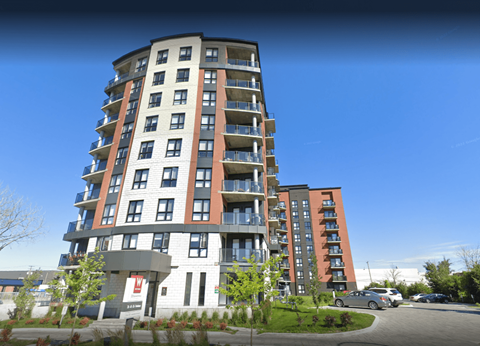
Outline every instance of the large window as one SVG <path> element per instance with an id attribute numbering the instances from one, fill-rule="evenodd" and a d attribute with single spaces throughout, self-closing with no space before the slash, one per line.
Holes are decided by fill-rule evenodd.
<path id="1" fill-rule="evenodd" d="M 211 183 L 212 169 L 207 169 L 197 168 L 196 175 L 195 187 L 211 187 Z"/>
<path id="2" fill-rule="evenodd" d="M 120 165 L 125 163 L 128 152 L 128 147 L 123 147 L 125 148 L 119 148 L 117 154 L 116 158 L 115 165 Z"/>
<path id="3" fill-rule="evenodd" d="M 208 62 L 218 62 L 218 49 L 216 48 L 207 48 L 206 51 L 206 57 L 205 61 Z"/>
<path id="4" fill-rule="evenodd" d="M 150 116 L 152 117 L 147 117 L 146 120 L 144 132 L 152 132 L 157 130 L 158 118 L 158 116 Z"/>
<path id="5" fill-rule="evenodd" d="M 295 254 L 300 254 L 302 253 L 301 246 L 295 246 Z"/>
<path id="6" fill-rule="evenodd" d="M 149 108 L 159 107 L 161 104 L 162 93 L 154 93 L 150 95 L 149 106 Z"/>
<path id="7" fill-rule="evenodd" d="M 297 278 L 303 280 L 304 278 L 304 272 L 302 271 L 297 271 Z"/>
<path id="8" fill-rule="evenodd" d="M 135 72 L 145 71 L 144 70 L 146 69 L 147 63 L 148 58 L 146 57 L 138 59 L 136 66 Z"/>
<path id="9" fill-rule="evenodd" d="M 176 187 L 177 181 L 178 171 L 178 167 L 166 167 L 168 168 L 164 168 L 163 177 L 161 187 Z"/>
<path id="10" fill-rule="evenodd" d="M 171 221 L 173 217 L 174 199 L 160 199 L 159 201 L 157 215 L 156 220 L 159 221 Z"/>
<path id="11" fill-rule="evenodd" d="M 207 257 L 208 235 L 207 233 L 191 233 L 190 246 L 189 253 L 189 257 Z"/>
<path id="12" fill-rule="evenodd" d="M 172 139 L 168 140 L 167 148 L 166 157 L 176 157 L 180 156 L 181 151 L 182 139 Z"/>
<path id="13" fill-rule="evenodd" d="M 157 60 L 157 64 L 162 64 L 167 63 L 168 57 L 168 50 L 163 50 L 158 52 Z"/>
<path id="14" fill-rule="evenodd" d="M 148 159 L 152 157 L 152 154 L 154 145 L 154 141 L 148 141 L 150 142 L 145 142 L 141 143 L 141 146 L 139 155 L 138 159 Z"/>
<path id="15" fill-rule="evenodd" d="M 205 300 L 205 295 L 206 277 L 206 273 L 204 272 L 202 273 L 200 273 L 200 280 L 199 293 L 198 306 L 204 306 Z"/>
<path id="16" fill-rule="evenodd" d="M 123 242 L 122 249 L 126 250 L 131 249 L 136 249 L 138 237 L 138 234 L 125 234 L 124 237 Z"/>
<path id="17" fill-rule="evenodd" d="M 143 201 L 131 201 L 129 205 L 126 221 L 127 223 L 132 222 L 139 222 L 141 221 L 141 217 L 143 206 Z"/>
<path id="18" fill-rule="evenodd" d="M 215 106 L 216 104 L 216 92 L 213 92 L 209 91 L 207 92 L 203 92 L 203 101 L 202 105 L 205 106 Z"/>
<path id="19" fill-rule="evenodd" d="M 138 100 L 134 100 L 136 101 L 130 101 L 127 106 L 126 115 L 132 115 L 136 114 L 136 113 L 138 106 Z"/>
<path id="20" fill-rule="evenodd" d="M 213 147 L 214 141 L 212 140 L 200 140 L 199 143 L 198 157 L 213 157 Z"/>
<path id="21" fill-rule="evenodd" d="M 311 230 L 311 222 L 305 222 L 304 224 L 305 230 Z"/>
<path id="22" fill-rule="evenodd" d="M 206 70 L 204 76 L 204 83 L 207 84 L 216 84 L 217 78 L 217 71 L 210 71 Z"/>
<path id="23" fill-rule="evenodd" d="M 125 139 L 130 138 L 133 130 L 134 123 L 132 121 L 131 123 L 127 123 L 123 125 L 121 135 L 121 139 Z"/>
<path id="24" fill-rule="evenodd" d="M 169 239 L 169 233 L 155 233 L 152 246 L 152 250 L 164 253 L 168 253 Z"/>
<path id="25" fill-rule="evenodd" d="M 308 208 L 309 206 L 309 201 L 307 200 L 303 200 L 302 203 L 303 208 Z"/>
<path id="26" fill-rule="evenodd" d="M 116 206 L 116 204 L 107 204 L 109 205 L 105 205 L 104 212 L 102 218 L 102 225 L 109 225 L 113 224 Z"/>
<path id="27" fill-rule="evenodd" d="M 110 181 L 108 193 L 115 193 L 119 192 L 119 190 L 121 183 L 123 175 L 121 174 L 117 175 L 114 175 L 112 176 Z"/>
<path id="28" fill-rule="evenodd" d="M 175 91 L 174 98 L 174 105 L 179 105 L 186 104 L 187 102 L 187 90 L 177 90 L 179 91 Z"/>
<path id="29" fill-rule="evenodd" d="M 293 225 L 293 230 L 295 231 L 299 231 L 300 229 L 300 223 L 298 222 L 294 222 Z"/>
<path id="30" fill-rule="evenodd" d="M 184 297 L 184 306 L 188 306 L 190 305 L 191 291 L 192 278 L 193 274 L 192 272 L 189 272 L 187 273 L 186 274 L 185 292 Z"/>
<path id="31" fill-rule="evenodd" d="M 294 240 L 295 242 L 299 242 L 301 241 L 301 237 L 300 234 L 294 234 Z"/>
<path id="32" fill-rule="evenodd" d="M 307 252 L 309 256 L 310 256 L 310 255 L 313 251 L 313 245 L 307 245 Z"/>
<path id="33" fill-rule="evenodd" d="M 191 60 L 192 51 L 192 47 L 181 47 L 180 50 L 179 61 L 184 61 Z"/>
<path id="34" fill-rule="evenodd" d="M 172 114 L 171 122 L 170 126 L 170 130 L 182 129 L 184 128 L 185 118 L 185 113 L 181 113 L 179 114 Z"/>
<path id="35" fill-rule="evenodd" d="M 110 250 L 111 236 L 105 236 L 103 237 L 99 237 L 97 238 L 96 247 L 97 248 L 101 251 L 108 251 Z"/>
<path id="36" fill-rule="evenodd" d="M 193 221 L 209 221 L 210 200 L 194 200 L 193 211 Z"/>
<path id="37" fill-rule="evenodd" d="M 294 208 L 298 208 L 298 201 L 294 200 L 292 200 L 291 203 L 291 207 Z"/>
<path id="38" fill-rule="evenodd" d="M 135 173 L 134 181 L 132 189 L 145 189 L 147 185 L 148 176 L 149 174 L 149 170 L 147 169 L 143 170 L 137 170 Z"/>
<path id="39" fill-rule="evenodd" d="M 303 284 L 299 284 L 298 287 L 298 293 L 301 294 L 305 294 L 305 285 Z"/>
<path id="40" fill-rule="evenodd" d="M 298 211 L 292 211 L 292 218 L 294 219 L 298 219 L 299 217 Z"/>
<path id="41" fill-rule="evenodd" d="M 165 72 L 159 72 L 154 74 L 153 83 L 152 85 L 154 86 L 159 85 L 163 85 L 165 80 Z"/>
<path id="42" fill-rule="evenodd" d="M 302 258 L 296 258 L 296 264 L 299 268 L 299 266 L 303 266 L 303 262 Z"/>
<path id="43" fill-rule="evenodd" d="M 177 75 L 176 82 L 188 82 L 189 80 L 189 69 L 178 69 L 177 71 Z"/>
<path id="44" fill-rule="evenodd" d="M 308 210 L 304 210 L 303 212 L 304 216 L 304 219 L 310 219 L 310 211 Z"/>
<path id="45" fill-rule="evenodd" d="M 305 234 L 306 240 L 307 242 L 311 242 L 312 240 L 312 235 L 311 233 L 307 233 Z"/>
<path id="46" fill-rule="evenodd" d="M 139 80 L 136 80 L 132 83 L 131 94 L 135 93 L 139 93 L 141 90 L 143 80 L 141 79 L 137 79 Z"/>
<path id="47" fill-rule="evenodd" d="M 201 118 L 201 130 L 214 130 L 215 124 L 215 116 L 213 115 L 202 115 Z"/>

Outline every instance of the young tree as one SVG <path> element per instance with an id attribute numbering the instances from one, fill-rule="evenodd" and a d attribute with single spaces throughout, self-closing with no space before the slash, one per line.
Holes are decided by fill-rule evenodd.
<path id="1" fill-rule="evenodd" d="M 390 269 L 385 272 L 385 276 L 386 280 L 390 282 L 394 286 L 398 285 L 397 284 L 400 280 L 401 271 L 396 267 L 392 265 Z"/>
<path id="2" fill-rule="evenodd" d="M 311 296 L 312 296 L 312 300 L 316 308 L 316 311 L 318 315 L 320 305 L 322 300 L 321 295 L 321 281 L 320 281 L 323 277 L 319 276 L 317 263 L 318 261 L 316 255 L 312 252 L 310 256 L 313 265 L 311 269 L 312 273 L 312 277 L 310 279 L 310 284 L 307 284 L 307 289 Z"/>
<path id="3" fill-rule="evenodd" d="M 445 258 L 442 261 L 438 263 L 427 261 L 424 266 L 426 270 L 426 280 L 428 281 L 429 285 L 435 293 L 442 293 L 448 295 L 453 291 L 457 290 L 456 284 L 458 277 L 451 276 L 451 271 L 450 269 L 451 265 L 450 260 Z"/>
<path id="4" fill-rule="evenodd" d="M 34 287 L 38 285 L 38 280 L 40 277 L 41 273 L 40 271 L 36 271 L 28 274 L 22 281 L 23 285 L 19 290 L 18 294 L 13 298 L 16 308 L 16 316 L 19 320 L 29 315 L 33 309 L 35 305 L 35 297 L 31 291 Z"/>
<path id="5" fill-rule="evenodd" d="M 228 269 L 231 273 L 225 275 L 230 280 L 229 284 L 222 283 L 226 288 L 219 286 L 220 293 L 232 298 L 232 303 L 236 304 L 240 302 L 245 302 L 246 307 L 251 309 L 251 337 L 250 344 L 253 345 L 253 322 L 254 312 L 256 307 L 256 303 L 259 293 L 264 293 L 264 300 L 269 300 L 280 293 L 273 289 L 281 275 L 281 273 L 278 268 L 278 264 L 282 259 L 280 256 L 276 258 L 272 256 L 259 267 L 256 259 L 252 255 L 252 258 L 246 260 L 250 265 L 246 271 L 235 262 L 234 266 Z"/>
<path id="6" fill-rule="evenodd" d="M 111 300 L 115 298 L 115 293 L 100 299 L 101 287 L 105 283 L 106 279 L 101 269 L 106 264 L 103 261 L 103 255 L 99 254 L 98 247 L 92 255 L 85 254 L 84 258 L 79 260 L 79 267 L 73 271 L 64 270 L 62 274 L 64 281 L 57 279 L 51 282 L 52 288 L 48 290 L 56 298 L 62 298 L 65 304 L 73 307 L 75 311 L 70 340 L 70 346 L 71 346 L 79 308 L 98 304 L 101 302 Z"/>
<path id="7" fill-rule="evenodd" d="M 474 247 L 461 246 L 457 248 L 457 257 L 459 257 L 465 265 L 466 269 L 470 270 L 476 266 L 476 265 L 480 265 L 480 246 Z"/>

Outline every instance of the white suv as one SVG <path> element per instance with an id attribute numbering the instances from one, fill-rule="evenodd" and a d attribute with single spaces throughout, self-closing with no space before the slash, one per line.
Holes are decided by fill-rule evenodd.
<path id="1" fill-rule="evenodd" d="M 368 290 L 372 291 L 378 294 L 388 298 L 391 302 L 393 307 L 397 307 L 403 302 L 403 298 L 400 292 L 395 288 L 369 288 Z"/>

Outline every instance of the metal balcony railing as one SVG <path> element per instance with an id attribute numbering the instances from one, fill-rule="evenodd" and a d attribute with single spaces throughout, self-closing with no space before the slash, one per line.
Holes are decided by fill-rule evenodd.
<path id="1" fill-rule="evenodd" d="M 103 101 L 103 103 L 102 107 L 106 106 L 107 105 L 124 97 L 124 92 L 121 92 Z"/>
<path id="2" fill-rule="evenodd" d="M 262 163 L 263 161 L 262 155 L 260 151 L 257 153 L 250 152 L 232 151 L 224 151 L 224 156 L 223 160 L 225 161 L 246 162 L 258 163 Z"/>
<path id="3" fill-rule="evenodd" d="M 270 132 L 268 133 L 266 133 L 265 136 L 267 138 L 274 138 L 274 133 Z"/>
<path id="4" fill-rule="evenodd" d="M 103 118 L 97 121 L 96 128 L 97 128 L 104 125 L 114 121 L 118 120 L 119 114 L 120 113 L 116 113 L 116 114 L 106 117 Z"/>
<path id="5" fill-rule="evenodd" d="M 280 230 L 288 231 L 287 230 L 287 228 L 285 223 L 283 223 L 280 228 Z"/>
<path id="6" fill-rule="evenodd" d="M 285 236 L 284 236 L 278 241 L 285 243 L 289 244 L 287 243 L 289 242 L 287 237 Z"/>
<path id="7" fill-rule="evenodd" d="M 128 77 L 129 73 L 128 72 L 124 74 L 116 77 L 112 79 L 108 82 L 108 87 L 110 87 L 113 83 L 118 82 L 127 77 Z"/>
<path id="8" fill-rule="evenodd" d="M 275 155 L 274 150 L 275 149 L 267 149 L 266 151 L 266 155 L 268 156 Z"/>
<path id="9" fill-rule="evenodd" d="M 245 60 L 235 59 L 227 59 L 227 64 L 232 65 L 242 66 L 255 67 L 259 67 L 259 66 L 258 62 L 254 61 Z"/>
<path id="10" fill-rule="evenodd" d="M 337 217 L 337 213 L 332 212 L 330 211 L 331 212 L 326 212 L 324 213 L 324 217 Z"/>
<path id="11" fill-rule="evenodd" d="M 222 212 L 222 225 L 236 225 L 265 226 L 265 219 L 263 214 L 247 213 L 226 212 Z"/>
<path id="12" fill-rule="evenodd" d="M 335 206 L 335 202 L 331 200 L 324 200 L 322 203 L 323 206 Z"/>
<path id="13" fill-rule="evenodd" d="M 113 136 L 108 137 L 104 138 L 103 138 L 99 140 L 92 143 L 90 149 L 90 151 L 113 143 Z"/>
<path id="14" fill-rule="evenodd" d="M 93 226 L 93 219 L 88 219 L 86 220 L 70 222 L 67 229 L 67 233 L 78 231 L 91 230 Z"/>
<path id="15" fill-rule="evenodd" d="M 283 219 L 287 219 L 286 213 L 282 212 L 281 214 L 280 212 L 279 218 Z"/>
<path id="16" fill-rule="evenodd" d="M 338 237 L 327 237 L 327 241 L 341 241 L 341 238 L 337 236 Z"/>
<path id="17" fill-rule="evenodd" d="M 65 266 L 79 265 L 79 260 L 84 258 L 85 254 L 72 254 L 69 253 L 65 254 L 61 254 L 58 267 Z"/>
<path id="18" fill-rule="evenodd" d="M 278 194 L 276 190 L 274 189 L 269 189 L 267 194 L 269 198 L 270 197 L 278 197 Z"/>
<path id="19" fill-rule="evenodd" d="M 77 203 L 90 200 L 99 198 L 100 190 L 99 188 L 88 191 L 85 191 L 77 194 L 75 199 L 75 203 Z"/>
<path id="20" fill-rule="evenodd" d="M 260 83 L 256 82 L 253 82 L 245 80 L 227 79 L 226 80 L 226 86 L 233 87 L 237 87 L 255 89 L 260 89 Z"/>
<path id="21" fill-rule="evenodd" d="M 278 216 L 276 212 L 274 211 L 269 211 L 269 220 L 278 220 Z"/>
<path id="22" fill-rule="evenodd" d="M 290 276 L 288 275 L 282 275 L 279 279 L 279 280 L 286 281 L 291 281 Z"/>
<path id="23" fill-rule="evenodd" d="M 284 255 L 289 256 L 289 252 L 288 249 L 284 249 L 282 252 Z"/>
<path id="24" fill-rule="evenodd" d="M 260 137 L 262 136 L 262 132 L 260 127 L 247 126 L 237 125 L 227 125 L 229 124 L 225 125 L 225 133 L 230 134 L 235 134 L 252 136 L 256 136 Z"/>
<path id="25" fill-rule="evenodd" d="M 329 254 L 343 254 L 343 250 L 341 249 L 329 249 Z"/>
<path id="26" fill-rule="evenodd" d="M 282 261 L 280 264 L 280 266 L 287 268 L 290 268 L 290 265 L 288 261 Z"/>
<path id="27" fill-rule="evenodd" d="M 329 230 L 338 230 L 339 228 L 338 224 L 334 223 L 328 223 L 327 221 L 326 225 L 326 229 Z"/>
<path id="28" fill-rule="evenodd" d="M 332 280 L 335 281 L 347 281 L 347 277 L 344 275 L 334 275 L 336 276 L 332 276 Z"/>
<path id="29" fill-rule="evenodd" d="M 271 119 L 275 119 L 274 113 L 266 113 L 265 118 L 265 119 L 269 120 Z"/>
<path id="30" fill-rule="evenodd" d="M 255 261 L 263 263 L 265 258 L 264 250 L 258 249 L 241 249 L 225 248 L 221 248 L 220 251 L 220 256 L 219 261 L 220 263 L 227 262 L 241 262 L 246 263 L 248 259 L 254 258 Z"/>
<path id="31" fill-rule="evenodd" d="M 261 110 L 260 105 L 259 103 L 255 103 L 238 101 L 225 101 L 225 108 L 228 109 L 251 111 L 260 112 Z"/>
<path id="32" fill-rule="evenodd" d="M 101 160 L 95 164 L 85 167 L 83 172 L 82 176 L 96 172 L 101 171 L 106 169 L 107 161 L 108 160 Z"/>
<path id="33" fill-rule="evenodd" d="M 284 201 L 280 201 L 282 202 L 279 202 L 278 206 L 281 208 L 286 208 L 286 205 Z"/>
<path id="34" fill-rule="evenodd" d="M 278 236 L 274 235 L 270 236 L 270 244 L 275 245 L 279 244 L 278 240 Z"/>
<path id="35" fill-rule="evenodd" d="M 275 169 L 270 167 L 268 168 L 267 169 L 267 175 L 276 175 L 274 176 L 278 175 L 275 173 Z"/>
<path id="36" fill-rule="evenodd" d="M 234 180 L 223 180 L 222 183 L 222 191 L 231 192 L 235 192 L 256 193 L 263 193 L 264 191 L 262 183 L 250 181 Z"/>
<path id="37" fill-rule="evenodd" d="M 345 266 L 344 262 L 335 262 L 337 263 L 332 263 L 331 266 L 333 268 L 341 268 L 345 267 Z"/>

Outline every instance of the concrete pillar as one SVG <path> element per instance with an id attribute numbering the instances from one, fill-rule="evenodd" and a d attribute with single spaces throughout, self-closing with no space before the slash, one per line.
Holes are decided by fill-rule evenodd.
<path id="1" fill-rule="evenodd" d="M 255 249 L 258 249 L 256 250 L 260 249 L 260 238 L 258 234 L 255 234 Z"/>
<path id="2" fill-rule="evenodd" d="M 95 154 L 92 160 L 91 173 L 93 173 L 95 169 L 95 166 L 97 162 L 98 158 L 98 154 Z"/>
<path id="3" fill-rule="evenodd" d="M 116 72 L 115 79 L 115 81 L 117 81 L 120 75 L 120 71 L 118 70 L 114 71 Z"/>
<path id="4" fill-rule="evenodd" d="M 251 54 L 251 62 L 254 63 L 255 61 L 255 54 L 253 51 Z M 254 66 L 254 64 L 251 65 Z"/>
<path id="5" fill-rule="evenodd" d="M 255 197 L 254 202 L 254 212 L 255 214 L 259 214 L 259 201 L 258 197 Z"/>

